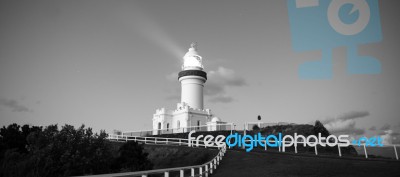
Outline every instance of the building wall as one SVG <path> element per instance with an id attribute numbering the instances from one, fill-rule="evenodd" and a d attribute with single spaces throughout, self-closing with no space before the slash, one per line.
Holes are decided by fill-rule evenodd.
<path id="1" fill-rule="evenodd" d="M 196 130 L 203 131 L 207 131 L 206 122 L 210 121 L 209 120 L 209 115 L 205 114 L 201 115 L 197 114 L 192 114 L 191 117 L 190 126 L 199 126 L 199 125 L 203 127 L 196 128 Z M 199 120 L 200 121 L 199 123 L 201 124 L 198 124 L 198 122 Z"/>
<path id="2" fill-rule="evenodd" d="M 189 103 L 188 104 L 189 106 L 196 109 L 203 109 L 203 104 L 204 106 L 203 99 L 203 89 L 204 85 L 203 85 L 205 81 L 204 78 L 197 76 L 187 76 L 180 78 L 181 86 L 181 102 Z"/>
<path id="3" fill-rule="evenodd" d="M 212 115 L 210 109 L 204 110 L 190 108 L 187 104 L 179 103 L 176 110 L 166 110 L 165 108 L 157 109 L 155 114 L 153 116 L 153 134 L 164 134 L 182 132 L 187 132 L 186 127 L 199 126 L 197 125 L 204 126 L 196 130 L 203 131 L 207 131 L 207 128 L 205 126 L 210 119 Z M 169 124 L 168 130 L 159 131 L 158 123 L 161 123 L 161 129 L 167 129 L 167 124 Z M 179 120 L 179 126 L 177 125 Z M 198 125 L 198 121 L 200 121 L 199 123 Z"/>
<path id="4" fill-rule="evenodd" d="M 173 118 L 172 111 L 168 110 L 164 109 L 166 108 L 160 108 L 162 109 L 157 109 L 155 114 L 153 116 L 153 134 L 159 134 L 161 133 L 157 133 L 158 129 L 166 129 L 167 128 L 167 124 L 169 124 L 170 129 L 171 127 Z M 161 127 L 159 128 L 159 123 L 161 123 Z"/>

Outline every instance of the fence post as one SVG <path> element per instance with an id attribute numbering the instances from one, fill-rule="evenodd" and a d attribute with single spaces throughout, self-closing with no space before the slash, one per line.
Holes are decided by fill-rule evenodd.
<path id="1" fill-rule="evenodd" d="M 164 177 L 169 177 L 169 172 L 167 171 L 165 172 L 164 173 Z"/>
<path id="2" fill-rule="evenodd" d="M 214 161 L 213 165 L 214 163 L 214 169 L 218 168 L 217 167 L 217 163 L 216 159 L 212 160 Z"/>
<path id="3" fill-rule="evenodd" d="M 181 139 L 179 139 L 179 146 L 181 146 Z"/>
<path id="4" fill-rule="evenodd" d="M 295 144 L 295 152 L 297 155 L 297 144 Z"/>
<path id="5" fill-rule="evenodd" d="M 209 173 L 208 169 L 208 165 L 209 164 L 205 165 L 205 176 L 208 177 L 208 173 Z"/>
<path id="6" fill-rule="evenodd" d="M 184 177 L 184 170 L 181 169 L 180 172 L 180 177 Z"/>
<path id="7" fill-rule="evenodd" d="M 231 123 L 231 133 L 230 133 L 232 136 L 233 130 L 232 126 L 233 128 L 233 123 Z"/>
<path id="8" fill-rule="evenodd" d="M 399 161 L 398 153 L 397 152 L 396 145 L 394 145 L 394 149 L 397 161 L 398 159 Z"/>
<path id="9" fill-rule="evenodd" d="M 209 170 L 210 168 L 210 174 L 214 173 L 213 172 L 213 162 L 211 160 L 210 166 Z"/>
<path id="10" fill-rule="evenodd" d="M 338 144 L 338 150 L 340 158 L 342 156 L 340 146 Z"/>
<path id="11" fill-rule="evenodd" d="M 315 146 L 315 154 L 318 155 L 317 147 L 317 143 Z"/>
<path id="12" fill-rule="evenodd" d="M 202 177 L 202 167 L 199 167 L 199 176 Z"/>
<path id="13" fill-rule="evenodd" d="M 146 143 L 147 137 L 145 137 L 145 138 L 145 144 L 148 144 Z"/>
<path id="14" fill-rule="evenodd" d="M 157 144 L 157 138 L 155 138 L 155 144 Z"/>
<path id="15" fill-rule="evenodd" d="M 147 177 L 147 175 L 145 174 L 143 174 L 142 177 Z"/>
<path id="16" fill-rule="evenodd" d="M 244 125 L 244 129 L 243 132 L 244 130 L 243 137 L 246 136 L 246 125 Z M 245 149 L 245 146 L 243 144 L 243 149 Z"/>
<path id="17" fill-rule="evenodd" d="M 267 151 L 267 141 L 265 139 L 265 151 Z"/>
<path id="18" fill-rule="evenodd" d="M 365 143 L 364 142 L 364 147 L 365 157 L 368 158 L 368 156 Z"/>
<path id="19" fill-rule="evenodd" d="M 166 140 L 166 144 L 168 144 L 168 137 Z"/>
<path id="20" fill-rule="evenodd" d="M 191 176 L 194 176 L 195 175 L 195 171 L 194 168 L 191 168 Z"/>
<path id="21" fill-rule="evenodd" d="M 137 141 L 137 137 L 135 135 L 134 139 L 136 143 Z"/>

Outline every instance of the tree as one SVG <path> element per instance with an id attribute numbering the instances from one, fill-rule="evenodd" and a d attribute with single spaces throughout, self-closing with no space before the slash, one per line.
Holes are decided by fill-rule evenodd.
<path id="1" fill-rule="evenodd" d="M 111 142 L 107 139 L 108 135 L 103 131 L 94 134 L 91 128 L 87 128 L 83 125 L 76 129 L 71 125 L 63 125 L 60 131 L 57 125 L 50 125 L 45 128 L 25 125 L 22 127 L 16 124 L 12 124 L 7 127 L 0 128 L 0 144 L 1 148 L 0 163 L 0 177 L 6 177 L 10 176 L 15 177 L 49 177 L 86 175 L 121 172 L 121 170 L 128 171 L 147 170 L 152 168 L 152 163 L 147 159 L 148 154 L 143 151 L 143 147 L 135 142 L 129 142 L 122 146 Z"/>
<path id="2" fill-rule="evenodd" d="M 147 158 L 148 155 L 149 154 L 143 151 L 143 147 L 141 145 L 134 141 L 129 141 L 123 145 L 119 150 L 119 156 L 116 161 L 115 163 L 119 164 L 120 171 L 137 171 L 148 170 L 152 169 L 153 165 Z"/>
<path id="3" fill-rule="evenodd" d="M 327 137 L 331 134 L 329 132 L 319 120 L 318 119 L 315 123 L 314 128 L 314 135 L 318 135 L 320 132 L 322 137 Z"/>
<path id="4" fill-rule="evenodd" d="M 252 129 L 253 131 L 257 131 L 260 130 L 259 126 L 257 125 L 253 125 Z"/>
<path id="5" fill-rule="evenodd" d="M 26 142 L 25 138 L 21 131 L 21 126 L 20 126 L 15 123 L 5 127 L 4 125 L 0 130 L 1 143 L 4 148 L 3 150 L 16 148 L 18 152 L 26 153 L 27 152 L 25 148 Z"/>

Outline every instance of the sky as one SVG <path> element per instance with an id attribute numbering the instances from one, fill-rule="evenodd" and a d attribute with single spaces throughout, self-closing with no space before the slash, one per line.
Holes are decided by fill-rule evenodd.
<path id="1" fill-rule="evenodd" d="M 103 129 L 109 132 L 115 129 L 124 131 L 151 129 L 153 115 L 156 109 L 164 107 L 174 109 L 180 100 L 180 84 L 177 79 L 177 73 L 181 70 L 182 58 L 192 42 L 197 42 L 199 54 L 203 57 L 203 64 L 209 77 L 205 85 L 205 108 L 210 108 L 215 115 L 227 122 L 234 122 L 240 129 L 245 122 L 255 122 L 260 114 L 264 123 L 286 122 L 302 124 L 311 124 L 320 119 L 331 132 L 359 135 L 391 135 L 399 137 L 400 129 L 400 63 L 399 58 L 400 26 L 397 18 L 400 14 L 398 1 L 383 0 L 379 1 L 382 41 L 358 46 L 358 54 L 377 57 L 382 65 L 380 74 L 351 75 L 346 72 L 346 46 L 340 46 L 332 49 L 333 75 L 332 79 L 303 79 L 299 77 L 299 66 L 306 61 L 321 59 L 321 49 L 299 52 L 293 50 L 288 13 L 287 2 L 283 0 L 266 1 L 262 0 L 238 1 L 219 0 L 199 1 L 178 0 L 114 1 L 93 0 L 81 1 L 35 1 L 5 0 L 0 3 L 0 126 L 6 126 L 12 123 L 46 126 L 52 124 L 86 125 L 97 131 Z"/>

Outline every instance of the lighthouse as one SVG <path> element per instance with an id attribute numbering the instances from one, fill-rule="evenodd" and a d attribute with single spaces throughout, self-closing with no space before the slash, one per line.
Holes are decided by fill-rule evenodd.
<path id="1" fill-rule="evenodd" d="M 195 109 L 204 110 L 204 103 L 203 92 L 204 84 L 207 79 L 207 73 L 203 71 L 204 68 L 202 64 L 202 57 L 197 53 L 196 43 L 192 43 L 190 48 L 189 48 L 187 53 L 184 55 L 183 60 L 182 71 L 178 75 L 178 79 L 181 84 L 181 102 L 186 103 L 191 107 Z"/>
<path id="2" fill-rule="evenodd" d="M 197 43 L 192 43 L 186 54 L 183 57 L 183 61 L 182 68 L 178 75 L 178 80 L 181 86 L 181 99 L 175 110 L 171 110 L 164 108 L 157 109 L 155 114 L 153 114 L 153 129 L 152 134 L 155 135 L 177 133 L 187 132 L 192 130 L 201 131 L 207 131 L 218 130 L 219 125 L 226 124 L 226 122 L 223 122 L 212 113 L 210 109 L 204 109 L 204 89 L 207 78 L 207 74 L 204 70 L 203 61 L 197 50 Z"/>

